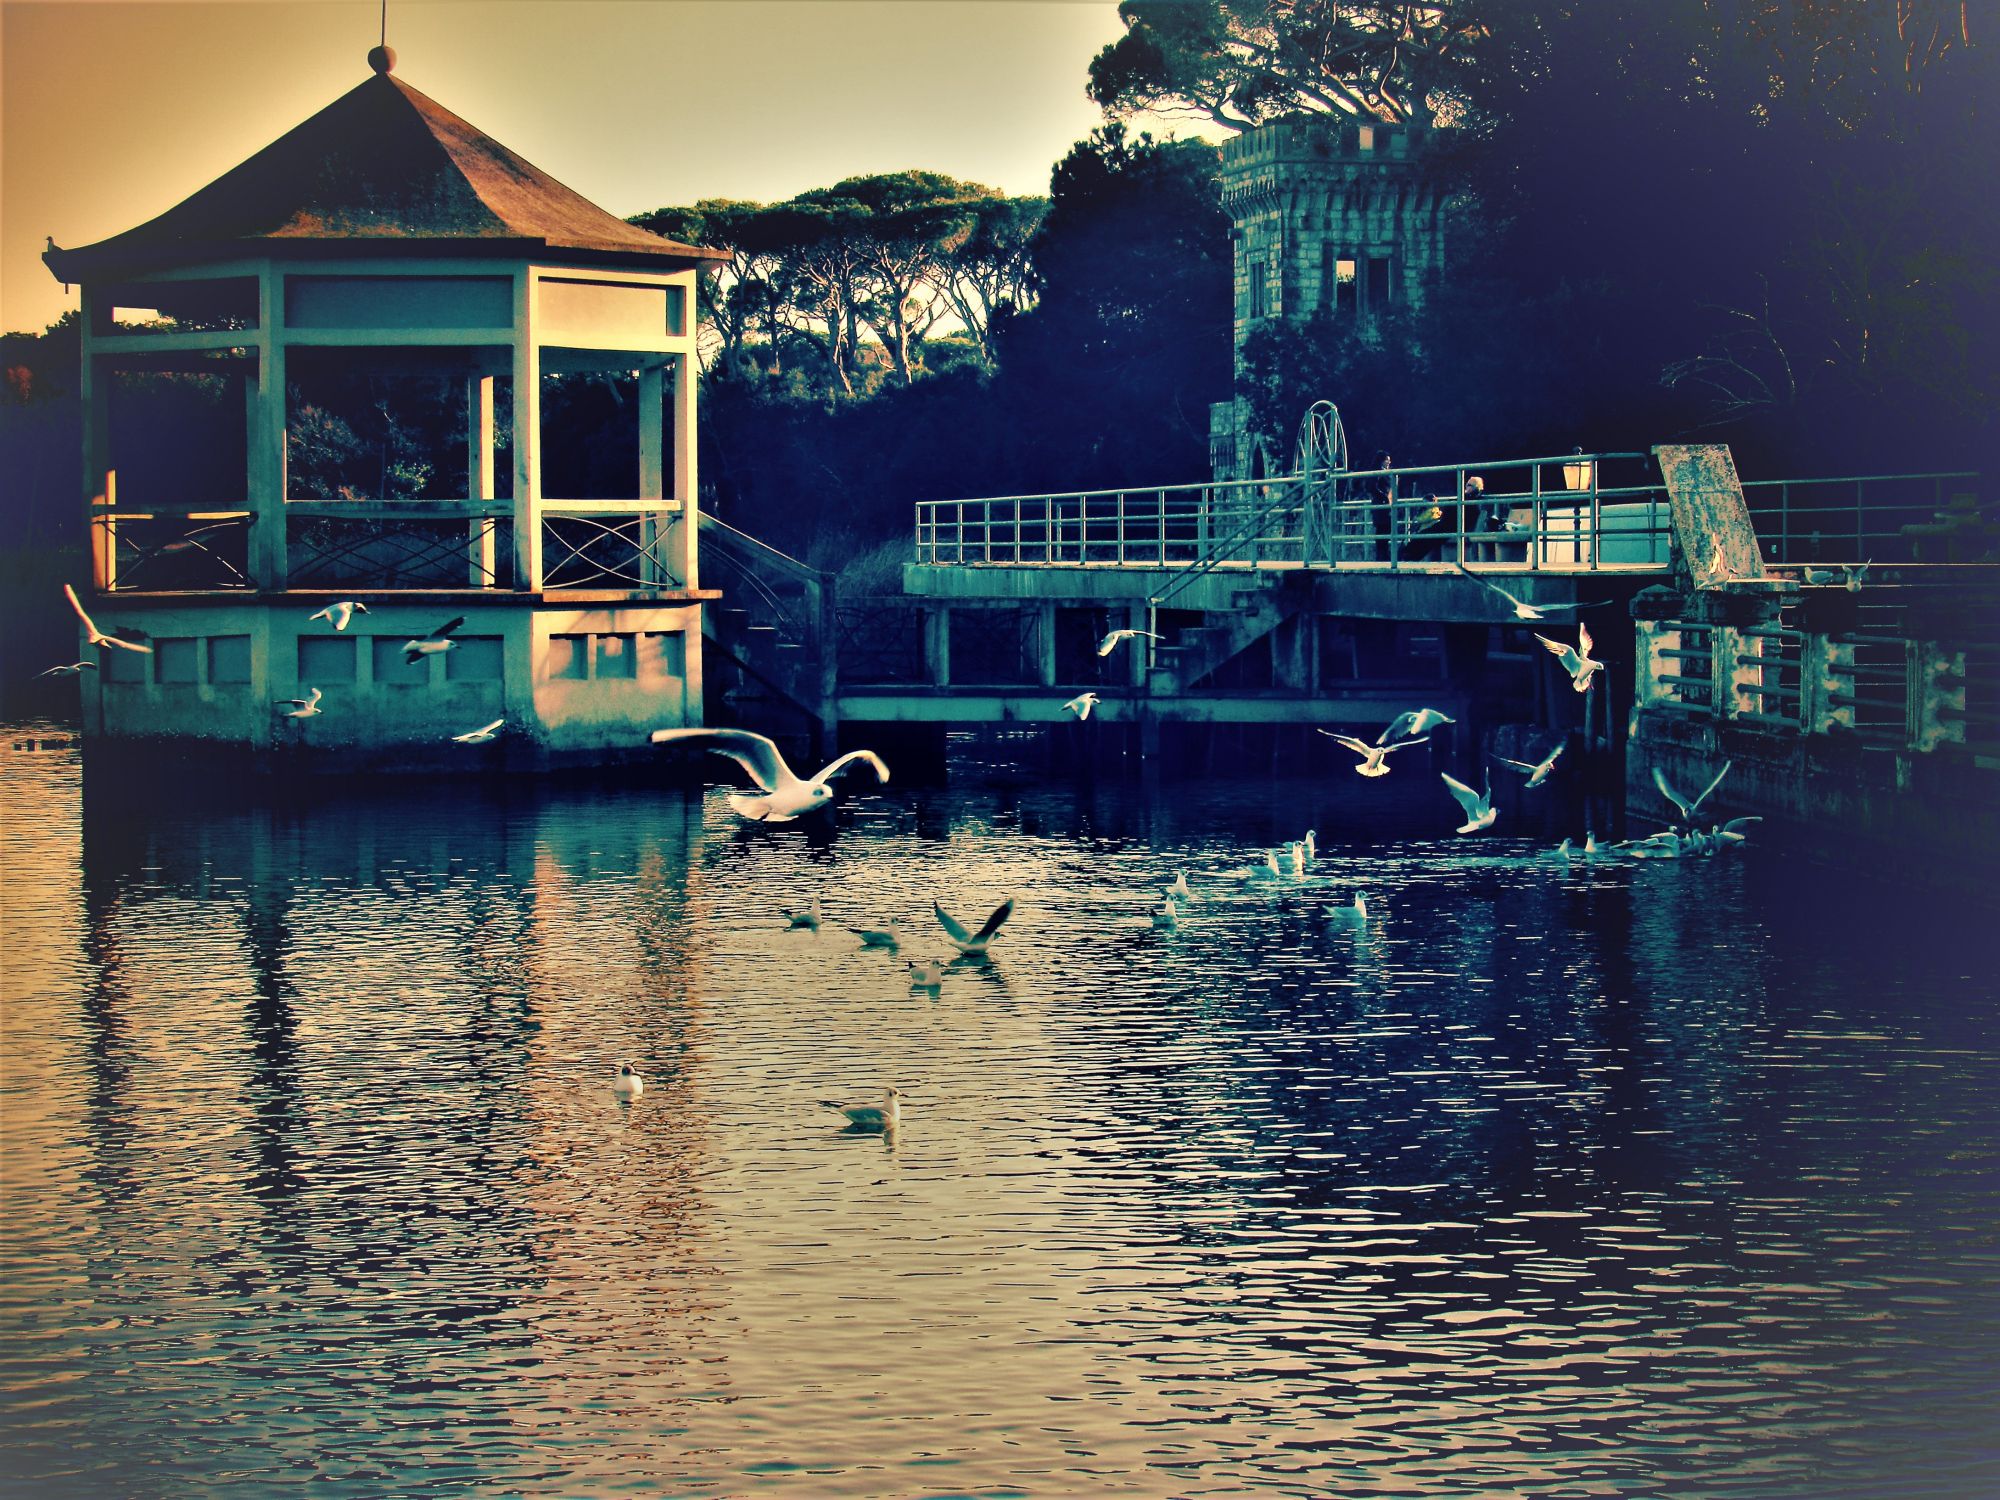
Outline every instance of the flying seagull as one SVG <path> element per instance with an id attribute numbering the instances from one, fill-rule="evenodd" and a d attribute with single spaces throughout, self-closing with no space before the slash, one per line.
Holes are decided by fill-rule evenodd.
<path id="1" fill-rule="evenodd" d="M 963 954 L 983 954 L 1014 910 L 1014 900 L 1010 897 L 992 912 L 977 933 L 969 932 L 935 901 L 933 907 L 936 918 L 944 930 L 949 941 Z"/>
<path id="2" fill-rule="evenodd" d="M 342 600 L 331 604 L 309 616 L 309 620 L 326 620 L 338 631 L 344 631 L 355 613 L 368 613 L 368 607 L 360 601 Z"/>
<path id="3" fill-rule="evenodd" d="M 90 645 L 101 647 L 109 646 L 144 654 L 152 654 L 153 646 L 107 634 L 97 627 L 85 611 L 71 585 L 65 583 L 62 588 L 68 600 L 84 627 Z"/>
<path id="4" fill-rule="evenodd" d="M 645 1081 L 629 1061 L 621 1063 L 618 1074 L 614 1079 L 612 1087 L 615 1096 L 625 1100 L 635 1100 L 643 1094 Z"/>
<path id="5" fill-rule="evenodd" d="M 900 1102 L 905 1096 L 899 1088 L 889 1087 L 884 1092 L 883 1106 L 845 1106 L 832 1101 L 820 1100 L 821 1105 L 845 1116 L 851 1125 L 869 1129 L 894 1130 L 900 1125 Z"/>
<path id="6" fill-rule="evenodd" d="M 1526 763 L 1502 757 L 1496 757 L 1502 764 L 1528 774 L 1523 789 L 1531 789 L 1544 783 L 1552 773 L 1556 762 L 1562 753 L 1563 746 L 1559 743 L 1547 758 L 1537 763 Z"/>
<path id="7" fill-rule="evenodd" d="M 78 676 L 82 670 L 98 670 L 97 663 L 88 661 L 79 661 L 74 663 L 53 666 L 37 674 L 37 678 L 60 676 Z"/>
<path id="8" fill-rule="evenodd" d="M 471 745 L 487 744 L 495 739 L 506 721 L 502 717 L 478 729 L 451 737 L 452 742 Z"/>
<path id="9" fill-rule="evenodd" d="M 1485 793 L 1480 793 L 1446 773 L 1441 773 L 1444 782 L 1465 813 L 1467 821 L 1454 831 L 1462 834 L 1478 831 L 1492 826 L 1498 815 L 1491 802 L 1490 772 L 1489 771 Z"/>
<path id="10" fill-rule="evenodd" d="M 1122 642 L 1142 637 L 1156 640 L 1161 638 L 1159 633 L 1137 629 L 1121 628 L 1111 630 L 1101 638 L 1096 649 L 1098 657 L 1106 657 Z"/>
<path id="11" fill-rule="evenodd" d="M 1442 725 L 1456 723 L 1454 719 L 1435 709 L 1424 708 L 1417 710 L 1404 712 L 1391 721 L 1378 738 L 1376 744 L 1383 745 L 1393 741 L 1427 736 L 1433 729 Z"/>
<path id="12" fill-rule="evenodd" d="M 323 712 L 318 706 L 323 695 L 322 690 L 315 687 L 310 690 L 308 697 L 301 699 L 274 700 L 275 704 L 291 704 L 295 706 L 280 716 L 298 719 L 303 719 L 319 715 Z"/>
<path id="13" fill-rule="evenodd" d="M 1538 605 L 1530 604 L 1460 564 L 1458 570 L 1507 602 L 1511 608 L 1515 619 L 1523 621 L 1537 621 L 1545 619 L 1551 614 L 1592 607 L 1609 601 L 1583 601 Z"/>
<path id="14" fill-rule="evenodd" d="M 1671 787 L 1657 766 L 1652 769 L 1652 779 L 1663 796 L 1679 810 L 1682 821 L 1691 823 L 1694 813 L 1719 784 L 1731 768 L 1733 761 L 1726 761 L 1723 767 L 1699 794 L 1690 801 L 1686 800 Z"/>
<path id="15" fill-rule="evenodd" d="M 808 780 L 801 780 L 786 763 L 774 742 L 763 735 L 736 729 L 676 728 L 653 731 L 649 738 L 653 744 L 688 744 L 728 757 L 741 765 L 765 795 L 757 796 L 732 792 L 727 799 L 732 809 L 745 819 L 774 823 L 787 822 L 826 805 L 833 795 L 827 783 L 857 762 L 868 765 L 885 784 L 891 777 L 886 763 L 871 750 L 857 750 L 841 755 Z"/>
<path id="16" fill-rule="evenodd" d="M 464 623 L 464 616 L 454 618 L 438 627 L 424 637 L 412 639 L 406 642 L 404 648 L 406 665 L 413 663 L 421 656 L 439 654 L 452 648 L 456 643 L 449 639 L 450 634 Z"/>
<path id="17" fill-rule="evenodd" d="M 1593 643 L 1586 625 L 1579 623 L 1579 645 L 1573 648 L 1566 644 L 1538 634 L 1534 637 L 1554 654 L 1571 677 L 1574 690 L 1580 693 L 1588 692 L 1592 677 L 1604 664 L 1588 656 Z"/>
<path id="18" fill-rule="evenodd" d="M 1390 752 L 1416 744 L 1429 743 L 1425 738 L 1406 740 L 1396 743 L 1371 745 L 1357 738 L 1337 734 L 1318 728 L 1317 732 L 1330 738 L 1361 756 L 1363 760 L 1353 768 L 1360 775 L 1373 778 L 1388 775 L 1390 768 L 1384 762 L 1384 757 Z"/>
<path id="19" fill-rule="evenodd" d="M 1091 692 L 1086 692 L 1061 705 L 1063 709 L 1075 713 L 1079 721 L 1087 720 L 1093 708 L 1100 701 L 1097 695 Z"/>

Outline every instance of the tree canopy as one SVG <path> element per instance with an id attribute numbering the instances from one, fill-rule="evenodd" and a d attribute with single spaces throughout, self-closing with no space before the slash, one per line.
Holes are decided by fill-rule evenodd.
<path id="1" fill-rule="evenodd" d="M 1119 10 L 1126 34 L 1104 48 L 1090 64 L 1088 94 L 1113 118 L 1144 111 L 1193 113 L 1239 133 L 1272 118 L 1301 113 L 1322 113 L 1395 123 L 1429 121 L 1457 112 L 1455 73 L 1469 49 L 1486 32 L 1479 7 L 1468 0 L 1367 0 L 1122 0 Z"/>

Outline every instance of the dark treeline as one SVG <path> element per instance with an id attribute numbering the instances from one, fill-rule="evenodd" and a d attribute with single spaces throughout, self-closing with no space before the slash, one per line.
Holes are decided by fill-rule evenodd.
<path id="1" fill-rule="evenodd" d="M 1126 37 L 1088 64 L 1087 87 L 1114 120 L 1055 164 L 1045 202 L 915 171 L 856 178 L 775 206 L 719 201 L 639 215 L 636 222 L 732 254 L 703 284 L 702 474 L 705 500 L 730 522 L 829 567 L 909 531 L 912 500 L 1194 481 L 1207 471 L 1207 407 L 1239 387 L 1278 453 L 1311 400 L 1337 401 L 1355 447 L 1424 462 L 1704 439 L 1730 442 L 1747 471 L 1770 475 L 1992 466 L 2000 393 L 2000 135 L 1991 116 L 2000 81 L 1984 19 L 1952 0 L 1469 0 L 1448 6 L 1296 0 L 1125 0 Z M 1421 303 L 1369 322 L 1274 323 L 1253 334 L 1232 371 L 1231 226 L 1219 203 L 1216 148 L 1132 134 L 1115 118 L 1140 108 L 1180 109 L 1238 130 L 1299 110 L 1435 123 L 1432 168 L 1450 197 L 1445 274 Z M 294 493 L 435 495 L 463 482 L 463 463 L 435 462 L 462 416 L 462 395 L 402 401 L 388 385 L 335 381 L 294 401 L 313 418 L 294 443 Z M 74 321 L 4 343 L 7 502 L 17 527 L 66 538 L 75 521 Z M 545 393 L 566 439 L 543 455 L 548 494 L 616 493 L 629 406 L 615 381 L 573 376 Z M 184 413 L 156 401 L 129 440 L 131 452 L 184 453 Z"/>

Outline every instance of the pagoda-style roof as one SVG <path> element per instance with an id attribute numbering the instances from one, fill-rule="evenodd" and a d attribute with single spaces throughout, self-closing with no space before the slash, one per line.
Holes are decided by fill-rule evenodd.
<path id="1" fill-rule="evenodd" d="M 678 267 L 726 258 L 725 253 L 677 242 L 627 223 L 568 188 L 385 70 L 379 72 L 179 204 L 142 225 L 89 246 L 45 251 L 44 262 L 65 283 L 131 274 L 154 268 L 253 255 L 325 255 L 446 254 L 533 256 L 551 252 L 585 262 Z"/>

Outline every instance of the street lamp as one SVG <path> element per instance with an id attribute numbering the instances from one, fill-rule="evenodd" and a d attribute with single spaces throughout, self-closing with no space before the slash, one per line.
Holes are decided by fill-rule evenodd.
<path id="1" fill-rule="evenodd" d="M 1574 459 L 1561 467 L 1566 491 L 1587 491 L 1594 487 L 1594 463 L 1583 457 L 1580 446 L 1573 449 Z"/>

